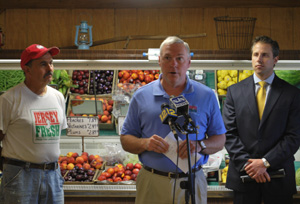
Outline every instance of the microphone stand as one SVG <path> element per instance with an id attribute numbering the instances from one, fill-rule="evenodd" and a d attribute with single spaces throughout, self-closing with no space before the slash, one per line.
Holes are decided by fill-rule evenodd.
<path id="1" fill-rule="evenodd" d="M 197 133 L 197 130 L 194 128 L 192 129 L 188 127 L 189 122 L 186 119 L 183 126 L 183 128 L 186 132 L 186 139 L 188 155 L 188 166 L 189 168 L 188 181 L 181 181 L 180 186 L 182 189 L 186 189 L 185 192 L 185 200 L 186 204 L 188 204 L 190 196 L 191 196 L 191 198 L 192 204 L 195 204 L 195 188 L 194 179 L 195 175 L 193 175 L 191 161 L 190 146 L 188 133 Z"/>

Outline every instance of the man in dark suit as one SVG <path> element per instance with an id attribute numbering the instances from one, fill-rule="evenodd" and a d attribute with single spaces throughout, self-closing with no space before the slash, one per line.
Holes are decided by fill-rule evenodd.
<path id="1" fill-rule="evenodd" d="M 228 87 L 227 95 L 223 110 L 223 118 L 227 130 L 225 147 L 229 154 L 230 159 L 226 187 L 234 190 L 234 204 L 261 204 L 262 200 L 266 204 L 285 204 L 292 203 L 293 196 L 296 192 L 294 161 L 294 155 L 299 148 L 300 140 L 300 90 L 277 77 L 273 70 L 279 58 L 279 47 L 277 42 L 266 36 L 260 36 L 253 39 L 252 50 L 252 66 L 254 70 L 254 74 L 246 79 L 234 85 Z M 260 81 L 266 82 L 264 91 L 265 95 L 264 103 L 261 106 L 261 97 L 257 96 L 260 88 Z M 284 169 L 285 173 L 284 177 L 276 178 L 272 176 L 274 172 L 279 176 L 278 169 Z M 239 177 L 244 175 L 250 177 L 249 181 L 244 181 Z"/>

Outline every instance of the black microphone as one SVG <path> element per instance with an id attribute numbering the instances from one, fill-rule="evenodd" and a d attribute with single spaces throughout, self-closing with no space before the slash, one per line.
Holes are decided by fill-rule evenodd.
<path id="1" fill-rule="evenodd" d="M 178 139 L 177 133 L 175 127 L 175 120 L 177 119 L 177 115 L 174 109 L 171 109 L 167 103 L 163 103 L 161 106 L 161 109 L 162 111 L 160 115 L 161 122 L 164 124 L 168 124 L 176 139 Z"/>
<path id="2" fill-rule="evenodd" d="M 196 126 L 194 122 L 190 116 L 189 113 L 189 103 L 183 95 L 179 95 L 178 97 L 174 97 L 173 94 L 170 98 L 170 102 L 171 108 L 173 108 L 176 112 L 178 116 L 183 115 L 188 122 L 192 125 L 192 127 L 196 128 Z"/>

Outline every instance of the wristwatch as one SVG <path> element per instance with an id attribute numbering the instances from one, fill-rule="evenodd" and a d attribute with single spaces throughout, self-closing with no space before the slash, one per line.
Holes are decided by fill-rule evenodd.
<path id="1" fill-rule="evenodd" d="M 266 168 L 269 168 L 270 167 L 270 163 L 264 158 L 262 158 L 263 163 Z"/>
<path id="2" fill-rule="evenodd" d="M 200 142 L 199 140 L 199 144 L 201 148 L 201 149 L 199 153 L 202 153 L 204 149 L 205 150 L 207 148 L 203 140 L 201 140 Z"/>

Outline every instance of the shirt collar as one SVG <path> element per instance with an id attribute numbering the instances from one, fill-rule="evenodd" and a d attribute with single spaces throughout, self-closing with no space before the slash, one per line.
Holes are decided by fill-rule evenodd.
<path id="1" fill-rule="evenodd" d="M 153 90 L 153 94 L 157 96 L 161 96 L 161 95 L 165 97 L 169 97 L 168 95 L 163 88 L 161 83 L 160 83 L 162 75 L 162 72 L 159 76 L 159 79 L 154 82 L 155 84 Z M 182 94 L 188 94 L 194 92 L 194 89 L 191 83 L 191 81 L 188 75 L 186 75 L 187 82 L 186 85 L 185 89 L 184 89 Z"/>
<path id="2" fill-rule="evenodd" d="M 270 85 L 271 85 L 273 81 L 275 76 L 274 72 L 273 72 L 270 77 L 269 77 L 265 80 L 264 81 L 268 83 Z M 261 81 L 263 81 L 259 79 L 255 74 L 254 72 L 253 76 L 255 84 L 259 83 Z"/>

